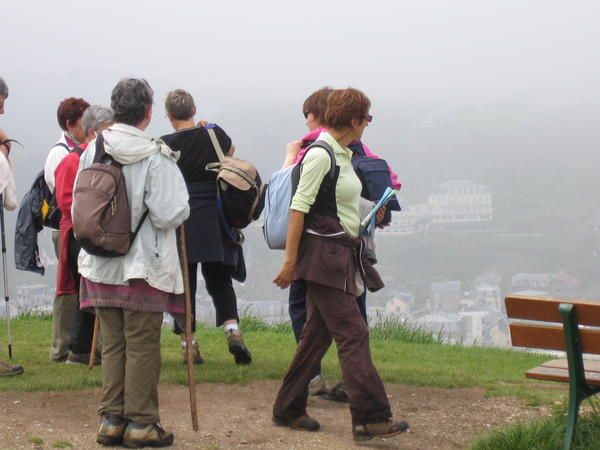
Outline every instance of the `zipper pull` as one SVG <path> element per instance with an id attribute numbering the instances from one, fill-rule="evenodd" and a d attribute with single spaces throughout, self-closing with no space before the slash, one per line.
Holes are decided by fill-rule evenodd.
<path id="1" fill-rule="evenodd" d="M 111 202 L 111 207 L 112 215 L 114 216 L 116 213 L 116 200 L 113 198 Z"/>

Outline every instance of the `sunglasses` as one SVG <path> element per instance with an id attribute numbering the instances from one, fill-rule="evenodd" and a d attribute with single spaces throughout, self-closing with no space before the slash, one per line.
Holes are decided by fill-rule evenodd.
<path id="1" fill-rule="evenodd" d="M 373 116 L 371 115 L 365 115 L 361 117 L 362 119 L 368 121 L 366 122 L 371 123 L 373 119 Z"/>
<path id="2" fill-rule="evenodd" d="M 303 114 L 306 120 L 308 117 L 308 115 L 311 113 L 308 111 L 303 111 Z"/>

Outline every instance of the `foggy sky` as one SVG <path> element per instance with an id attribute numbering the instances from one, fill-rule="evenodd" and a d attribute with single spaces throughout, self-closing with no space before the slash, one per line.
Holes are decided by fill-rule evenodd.
<path id="1" fill-rule="evenodd" d="M 365 138 L 384 144 L 377 136 L 392 136 L 401 118 L 393 114 L 399 110 L 422 112 L 446 110 L 465 105 L 525 104 L 531 110 L 558 111 L 570 105 L 600 104 L 599 62 L 600 36 L 597 25 L 600 7 L 596 1 L 313 1 L 117 1 L 2 2 L 0 35 L 1 51 L 0 75 L 8 82 L 11 93 L 0 127 L 26 143 L 28 155 L 14 154 L 15 164 L 32 163 L 34 154 L 41 161 L 59 133 L 55 117 L 56 105 L 67 96 L 81 96 L 92 103 L 108 104 L 111 88 L 124 76 L 146 77 L 156 92 L 156 107 L 149 133 L 161 134 L 169 130 L 162 102 L 169 89 L 186 88 L 195 96 L 200 116 L 224 124 L 241 152 L 275 153 L 304 130 L 300 109 L 306 95 L 324 85 L 359 87 L 371 97 L 375 119 Z M 263 142 L 273 132 L 280 142 Z M 401 165 L 399 155 L 384 155 Z M 265 157 L 268 171 L 273 168 Z"/>
<path id="2" fill-rule="evenodd" d="M 0 127 L 27 147 L 12 152 L 19 199 L 24 195 L 60 133 L 56 120 L 58 102 L 69 96 L 83 97 L 92 104 L 109 104 L 111 89 L 122 76 L 145 77 L 155 91 L 154 119 L 147 132 L 157 136 L 171 131 L 162 104 L 168 90 L 184 87 L 196 98 L 198 117 L 219 123 L 231 135 L 239 156 L 254 161 L 265 179 L 280 165 L 286 144 L 306 132 L 300 106 L 306 96 L 323 85 L 360 87 L 371 99 L 374 118 L 363 138 L 399 172 L 405 198 L 421 201 L 434 184 L 458 177 L 491 185 L 495 198 L 503 199 L 501 190 L 514 188 L 499 207 L 510 208 L 514 198 L 521 199 L 533 193 L 541 199 L 549 186 L 564 186 L 548 200 L 557 202 L 556 194 L 586 202 L 583 211 L 599 208 L 600 177 L 596 175 L 600 160 L 597 150 L 600 139 L 600 32 L 597 25 L 600 9 L 598 1 L 517 1 L 513 0 L 381 1 L 328 0 L 285 1 L 104 1 L 27 2 L 5 1 L 0 4 L 0 73 L 11 91 Z M 421 113 L 441 118 L 433 129 L 415 129 L 410 122 Z"/>

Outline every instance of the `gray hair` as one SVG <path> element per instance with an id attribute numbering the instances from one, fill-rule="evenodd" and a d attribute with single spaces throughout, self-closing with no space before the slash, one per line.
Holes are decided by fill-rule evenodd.
<path id="1" fill-rule="evenodd" d="M 153 91 L 147 81 L 144 79 L 124 78 L 117 83 L 112 92 L 111 97 L 111 106 L 114 112 L 114 118 L 116 122 L 134 126 L 141 122 L 145 118 L 148 108 L 153 104 Z"/>
<path id="2" fill-rule="evenodd" d="M 114 120 L 113 113 L 112 109 L 104 106 L 96 105 L 92 105 L 84 111 L 82 118 L 82 123 L 85 134 L 87 135 L 90 130 L 98 131 L 102 126 L 113 122 Z"/>
<path id="3" fill-rule="evenodd" d="M 1 76 L 0 79 L 0 96 L 4 97 L 8 97 L 8 92 L 9 94 L 8 87 L 3 79 Z"/>
<path id="4" fill-rule="evenodd" d="M 196 109 L 193 98 L 190 93 L 182 89 L 177 89 L 168 93 L 165 102 L 165 108 L 168 114 L 177 120 L 185 120 L 189 119 L 195 115 Z"/>

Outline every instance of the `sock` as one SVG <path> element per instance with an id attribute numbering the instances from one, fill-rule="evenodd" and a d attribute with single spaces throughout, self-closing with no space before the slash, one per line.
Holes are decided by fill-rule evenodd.
<path id="1" fill-rule="evenodd" d="M 186 349 L 187 347 L 187 341 L 183 340 L 182 342 L 181 340 L 181 345 L 183 349 Z M 192 346 L 193 346 L 197 343 L 196 342 L 193 338 L 192 342 Z"/>
<path id="2" fill-rule="evenodd" d="M 239 326 L 238 323 L 231 323 L 224 325 L 224 329 L 225 333 L 229 332 L 230 331 L 237 331 L 239 330 Z"/>

